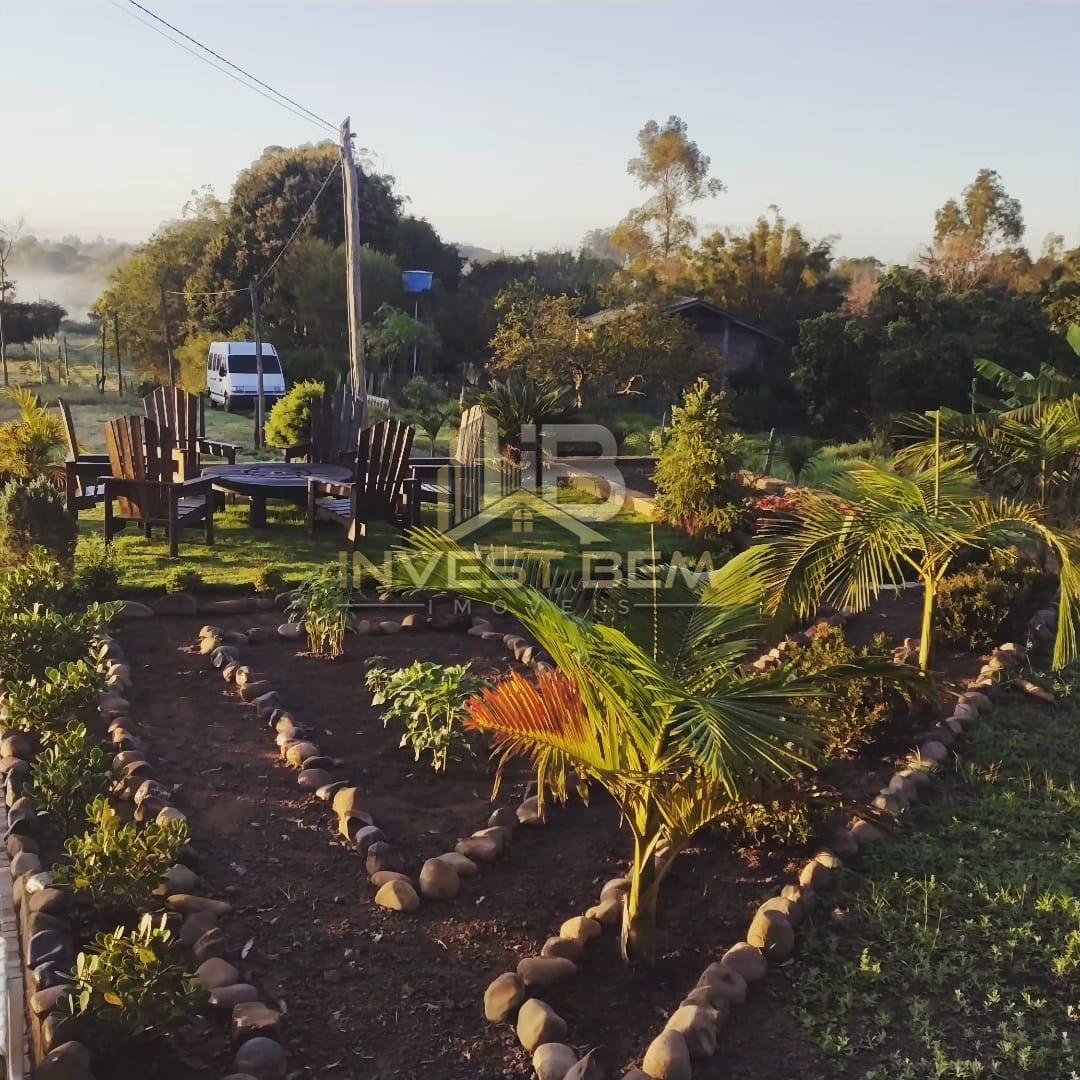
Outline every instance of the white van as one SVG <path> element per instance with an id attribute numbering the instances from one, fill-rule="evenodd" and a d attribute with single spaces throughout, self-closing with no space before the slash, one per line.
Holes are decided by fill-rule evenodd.
<path id="1" fill-rule="evenodd" d="M 254 408 L 258 392 L 258 382 L 254 341 L 237 342 L 211 342 L 207 362 L 207 389 L 211 407 L 221 407 L 229 411 L 239 408 Z M 267 413 L 286 392 L 284 375 L 279 358 L 273 345 L 263 341 L 262 347 L 263 389 Z"/>

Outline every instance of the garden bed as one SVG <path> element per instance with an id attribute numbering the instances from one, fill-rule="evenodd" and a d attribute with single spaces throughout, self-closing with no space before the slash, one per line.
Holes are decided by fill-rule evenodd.
<path id="1" fill-rule="evenodd" d="M 282 1037 L 292 1068 L 333 1077 L 518 1077 L 531 1075 L 529 1060 L 508 1025 L 490 1025 L 483 1018 L 482 997 L 489 980 L 530 954 L 567 918 L 593 904 L 600 884 L 625 869 L 627 843 L 612 805 L 598 792 L 588 808 L 578 803 L 554 811 L 548 826 L 518 829 L 510 856 L 481 870 L 452 902 L 426 901 L 414 915 L 388 912 L 374 906 L 361 855 L 336 835 L 326 805 L 296 788 L 296 774 L 281 762 L 269 730 L 191 646 L 197 628 L 192 620 L 156 618 L 120 630 L 141 690 L 137 706 L 149 752 L 172 782 L 182 784 L 175 801 L 190 818 L 208 894 L 227 898 L 235 910 L 224 926 L 235 955 L 253 939 L 240 973 L 261 988 L 267 1005 L 285 1008 Z M 398 747 L 399 733 L 383 729 L 363 682 L 363 658 L 378 654 L 400 665 L 421 656 L 447 663 L 471 661 L 486 674 L 506 669 L 502 644 L 454 633 L 420 630 L 384 637 L 350 637 L 345 658 L 331 664 L 308 657 L 294 644 L 278 641 L 246 648 L 243 659 L 267 674 L 301 722 L 312 725 L 323 752 L 347 760 L 342 775 L 359 782 L 378 825 L 407 853 L 409 873 L 486 822 L 491 781 L 484 767 L 457 766 L 441 777 Z M 611 931 L 589 951 L 579 976 L 549 993 L 579 1050 L 603 1043 L 618 1066 L 629 1067 L 705 965 L 742 937 L 748 917 L 799 863 L 798 852 L 734 851 L 722 833 L 709 830 L 681 860 L 664 890 L 659 963 L 650 973 L 633 973 L 619 962 Z M 772 1012 L 770 998 L 786 999 L 786 978 L 781 972 L 747 1002 L 725 1039 L 723 1054 L 695 1069 L 695 1077 L 734 1076 L 744 1055 L 756 1077 L 790 1077 L 797 1061 L 812 1066 L 794 1021 Z M 229 1071 L 225 1025 L 217 1038 L 184 1040 L 184 1061 L 213 1073 Z M 775 1064 L 762 1068 L 753 1032 L 768 1014 Z M 226 630 L 276 624 L 274 615 L 217 619 Z M 520 781 L 499 803 L 514 805 L 524 791 Z"/>

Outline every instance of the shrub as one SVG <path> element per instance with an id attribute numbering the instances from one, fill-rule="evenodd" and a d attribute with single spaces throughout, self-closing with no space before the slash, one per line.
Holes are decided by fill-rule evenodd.
<path id="1" fill-rule="evenodd" d="M 0 392 L 14 403 L 20 413 L 19 418 L 0 425 L 0 475 L 29 479 L 41 476 L 56 459 L 65 439 L 64 431 L 59 417 L 43 405 L 35 393 L 25 388 L 10 388 Z"/>
<path id="2" fill-rule="evenodd" d="M 414 376 L 405 383 L 398 396 L 400 407 L 407 412 L 426 415 L 445 412 L 449 401 L 445 394 L 429 380 L 420 376 Z"/>
<path id="3" fill-rule="evenodd" d="M 88 732 L 83 724 L 75 724 L 59 735 L 34 759 L 28 793 L 38 809 L 56 820 L 65 831 L 83 815 L 87 806 L 108 792 L 110 781 L 109 759 L 102 749 L 88 744 Z"/>
<path id="4" fill-rule="evenodd" d="M 267 420 L 265 437 L 268 445 L 280 448 L 287 448 L 304 442 L 310 439 L 312 407 L 327 392 L 324 382 L 310 380 L 295 383 L 287 393 L 274 406 Z"/>
<path id="5" fill-rule="evenodd" d="M 284 590 L 286 585 L 284 576 L 280 570 L 274 567 L 263 565 L 256 569 L 253 582 L 255 591 L 261 594 L 275 594 Z"/>
<path id="6" fill-rule="evenodd" d="M 395 722 L 405 726 L 399 746 L 412 748 L 416 762 L 425 753 L 431 753 L 433 771 L 444 772 L 450 760 L 460 760 L 470 755 L 471 751 L 462 726 L 468 700 L 488 685 L 486 680 L 472 672 L 468 664 L 444 667 L 434 662 L 417 661 L 405 668 L 390 671 L 384 658 L 374 657 L 368 661 L 367 684 L 372 693 L 373 704 L 387 706 L 383 715 L 384 728 Z"/>
<path id="7" fill-rule="evenodd" d="M 186 822 L 167 821 L 161 824 L 151 822 L 141 827 L 124 823 L 105 797 L 97 797 L 87 809 L 87 819 L 91 828 L 82 835 L 70 838 L 64 846 L 68 862 L 57 867 L 54 873 L 55 880 L 87 896 L 94 905 L 129 910 L 141 910 L 148 906 L 166 871 L 175 864 L 182 848 L 189 840 L 189 830 Z"/>
<path id="8" fill-rule="evenodd" d="M 47 550 L 40 546 L 35 546 L 27 553 L 26 557 L 20 564 L 4 568 L 0 573 L 0 618 L 5 617 L 11 613 L 30 609 L 36 604 L 55 605 L 62 597 L 67 583 L 63 568 Z"/>
<path id="9" fill-rule="evenodd" d="M 103 605 L 92 605 L 86 612 L 69 614 L 35 606 L 29 610 L 6 611 L 0 625 L 0 674 L 9 684 L 44 676 L 48 670 L 89 655 L 94 638 L 109 621 L 111 610 Z"/>
<path id="10" fill-rule="evenodd" d="M 11 480 L 0 489 L 0 559 L 10 562 L 17 562 L 27 557 L 34 546 L 40 545 L 65 565 L 70 565 L 75 547 L 76 526 L 67 512 L 61 491 L 45 477 L 37 477 L 32 480 Z"/>
<path id="11" fill-rule="evenodd" d="M 106 688 L 105 675 L 92 663 L 84 659 L 46 669 L 43 676 L 6 684 L 6 727 L 35 733 L 45 740 L 50 741 L 76 723 L 85 723 L 93 716 L 98 698 Z"/>
<path id="12" fill-rule="evenodd" d="M 656 509 L 662 517 L 696 535 L 718 535 L 731 528 L 731 506 L 741 504 L 742 489 L 738 476 L 745 452 L 742 436 L 731 430 L 731 421 L 726 411 L 724 394 L 715 394 L 704 379 L 686 391 L 683 405 L 672 409 L 672 421 L 667 437 L 658 447 L 658 460 L 654 475 L 657 490 Z"/>
<path id="13" fill-rule="evenodd" d="M 118 928 L 110 933 L 98 934 L 85 952 L 78 953 L 69 994 L 62 998 L 59 1007 L 66 1013 L 87 1023 L 79 1025 L 81 1034 L 100 1054 L 111 1055 L 148 1036 L 161 1036 L 194 1018 L 199 994 L 196 981 L 186 974 L 181 946 L 167 928 L 164 915 L 158 925 L 152 916 L 145 914 L 135 929 Z"/>
<path id="14" fill-rule="evenodd" d="M 940 585 L 938 595 L 938 628 L 943 638 L 952 645 L 973 651 L 982 651 L 993 647 L 1006 637 L 1026 634 L 1026 623 L 1033 595 L 1044 582 L 1044 575 L 1031 563 L 1018 563 L 1011 567 L 989 564 L 972 568 L 945 578 Z"/>
<path id="15" fill-rule="evenodd" d="M 204 584 L 201 574 L 194 569 L 182 567 L 175 567 L 169 571 L 165 578 L 164 585 L 166 594 L 192 593 L 200 590 Z"/>
<path id="16" fill-rule="evenodd" d="M 306 578 L 297 589 L 288 610 L 291 619 L 302 624 L 307 634 L 311 653 L 326 659 L 335 659 L 344 652 L 344 637 L 349 624 L 349 592 L 341 583 L 338 567 L 333 563 Z"/>
<path id="17" fill-rule="evenodd" d="M 75 551 L 75 564 L 72 584 L 79 597 L 113 597 L 118 593 L 122 571 L 114 548 L 106 544 L 100 535 L 80 539 Z"/>
<path id="18" fill-rule="evenodd" d="M 621 453 L 628 456 L 644 456 L 649 454 L 651 450 L 651 436 L 644 432 L 635 430 L 626 433 L 621 439 Z"/>

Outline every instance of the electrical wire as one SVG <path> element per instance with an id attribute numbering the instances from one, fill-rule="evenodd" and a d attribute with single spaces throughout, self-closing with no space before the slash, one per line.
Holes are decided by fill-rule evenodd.
<path id="1" fill-rule="evenodd" d="M 319 200 L 342 164 L 339 158 L 330 171 L 290 235 L 286 240 L 267 269 L 255 279 L 255 286 L 261 285 L 275 268 L 299 233 L 317 204 Z M 166 290 L 166 295 L 181 296 L 193 298 L 221 295 L 227 295 L 248 292 L 249 288 L 238 288 L 198 293 L 189 293 L 182 291 Z"/>
<path id="2" fill-rule="evenodd" d="M 335 133 L 339 129 L 329 121 L 291 99 L 180 30 L 134 0 L 128 0 L 129 4 L 140 10 L 192 43 L 209 55 L 203 55 L 140 17 L 118 0 L 108 0 L 111 4 L 147 28 L 241 85 L 285 109 L 299 118 L 320 125 Z M 215 57 L 244 76 L 244 79 L 214 62 L 210 57 Z"/>

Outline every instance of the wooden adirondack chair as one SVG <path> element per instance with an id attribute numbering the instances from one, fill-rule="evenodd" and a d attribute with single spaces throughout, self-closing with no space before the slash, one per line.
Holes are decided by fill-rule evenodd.
<path id="1" fill-rule="evenodd" d="M 360 430 L 361 419 L 352 387 L 351 375 L 339 381 L 332 391 L 328 388 L 311 410 L 309 439 L 284 450 L 285 461 L 304 459 L 311 463 L 328 464 L 350 464 L 355 453 Z"/>
<path id="2" fill-rule="evenodd" d="M 73 519 L 77 519 L 80 510 L 91 509 L 104 499 L 104 478 L 112 472 L 108 454 L 83 454 L 80 449 L 70 407 L 64 399 L 58 399 L 58 405 L 68 444 L 68 453 L 64 463 L 64 483 L 67 512 Z"/>
<path id="3" fill-rule="evenodd" d="M 105 425 L 105 433 L 112 474 L 104 480 L 105 521 L 104 532 L 106 544 L 118 530 L 117 523 L 135 522 L 141 525 L 149 539 L 156 524 L 164 526 L 168 537 L 170 557 L 178 556 L 179 536 L 181 529 L 202 527 L 207 545 L 214 544 L 213 521 L 214 501 L 211 479 L 194 478 L 183 481 L 174 480 L 174 446 L 168 433 L 161 437 L 153 420 L 135 416 L 116 418 Z"/>
<path id="4" fill-rule="evenodd" d="M 217 458 L 234 465 L 237 453 L 241 449 L 240 445 L 207 438 L 205 434 L 205 399 L 200 395 L 191 394 L 181 388 L 159 386 L 143 399 L 145 416 L 153 421 L 161 439 L 168 435 L 174 447 L 174 459 L 176 463 L 176 479 L 183 481 L 199 475 L 203 457 Z"/>
<path id="5" fill-rule="evenodd" d="M 409 463 L 414 475 L 420 480 L 420 498 L 425 501 L 442 503 L 447 507 L 450 526 L 466 520 L 480 511 L 483 476 L 483 463 L 480 457 L 485 419 L 482 406 L 476 405 L 464 411 L 461 416 L 455 452 L 452 457 L 412 457 Z"/>
<path id="6" fill-rule="evenodd" d="M 377 521 L 385 521 L 402 529 L 419 523 L 418 481 L 407 474 L 414 429 L 397 421 L 385 420 L 365 428 L 360 434 L 357 445 L 354 479 L 350 484 L 332 483 L 312 476 L 308 483 L 308 527 L 313 534 L 317 521 L 328 521 L 346 529 L 348 539 L 354 549 L 366 534 L 367 525 Z"/>

